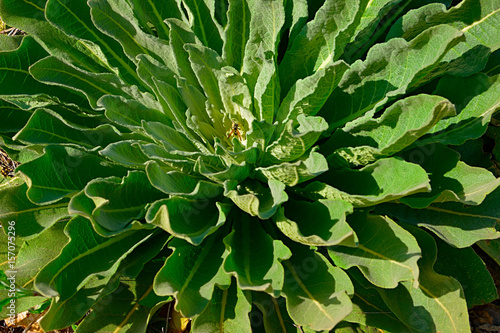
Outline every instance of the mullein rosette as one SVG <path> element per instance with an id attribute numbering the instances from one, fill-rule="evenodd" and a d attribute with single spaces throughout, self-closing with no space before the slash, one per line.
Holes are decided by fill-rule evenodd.
<path id="1" fill-rule="evenodd" d="M 2 68 L 0 133 L 6 146 L 22 150 L 22 164 L 9 164 L 19 177 L 10 187 L 1 187 L 0 216 L 19 221 L 19 272 L 16 283 L 40 293 L 18 299 L 20 309 L 51 299 L 51 305 L 41 322 L 45 330 L 61 329 L 75 323 L 92 310 L 78 326 L 77 332 L 106 330 L 144 332 L 155 311 L 175 299 L 175 311 L 192 320 L 192 332 L 274 332 L 323 331 L 341 327 L 376 327 L 392 332 L 464 332 L 468 329 L 467 308 L 496 298 L 493 281 L 471 246 L 477 242 L 487 251 L 486 241 L 500 237 L 495 229 L 500 180 L 485 168 L 462 162 L 459 150 L 483 135 L 500 102 L 500 79 L 490 54 L 499 48 L 500 8 L 491 1 L 465 1 L 449 9 L 438 3 L 417 8 L 408 1 L 320 1 L 312 5 L 296 1 L 232 1 L 44 0 L 37 2 L 1 0 L 0 17 L 28 34 L 12 39 L 0 39 Z M 462 258 L 476 269 L 474 279 L 453 266 Z M 458 19 L 472 7 L 481 10 L 468 20 Z M 435 19 L 419 20 L 424 14 Z"/>

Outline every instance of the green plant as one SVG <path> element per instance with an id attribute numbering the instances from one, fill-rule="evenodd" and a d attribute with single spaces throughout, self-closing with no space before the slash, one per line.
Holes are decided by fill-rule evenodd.
<path id="1" fill-rule="evenodd" d="M 491 277 L 471 246 L 476 243 L 492 254 L 498 239 L 500 180 L 487 170 L 494 164 L 466 152 L 481 151 L 481 139 L 500 104 L 499 48 L 500 44 L 500 8 L 497 0 L 466 0 L 448 10 L 444 4 L 405 0 L 247 1 L 155 0 L 0 0 L 0 15 L 7 24 L 27 32 L 26 37 L 1 38 L 0 129 L 6 152 L 21 163 L 14 178 L 0 188 L 0 214 L 4 228 L 13 220 L 17 246 L 16 285 L 29 291 L 14 297 L 18 312 L 50 299 L 52 304 L 41 322 L 46 331 L 70 326 L 92 310 L 78 326 L 77 332 L 143 332 L 157 309 L 174 299 L 176 310 L 192 319 L 193 332 L 243 332 L 368 331 L 373 326 L 389 332 L 469 332 L 467 308 L 498 297 Z"/>

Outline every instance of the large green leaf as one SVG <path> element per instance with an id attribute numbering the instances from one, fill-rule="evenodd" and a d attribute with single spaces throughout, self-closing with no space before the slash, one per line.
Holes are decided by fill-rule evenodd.
<path id="1" fill-rule="evenodd" d="M 161 107 L 158 102 L 156 105 L 149 107 L 135 100 L 127 99 L 120 96 L 105 95 L 99 101 L 99 105 L 104 107 L 106 117 L 114 123 L 127 127 L 134 130 L 137 130 L 142 127 L 142 121 L 153 122 L 159 122 L 168 125 L 172 127 L 172 122 L 175 118 L 171 114 L 160 111 Z"/>
<path id="2" fill-rule="evenodd" d="M 282 102 L 276 115 L 276 120 L 284 124 L 289 120 L 295 120 L 299 114 L 312 115 L 316 115 L 332 92 L 336 88 L 342 77 L 349 67 L 344 61 L 339 61 L 335 62 L 331 61 L 308 77 L 296 81 Z"/>
<path id="3" fill-rule="evenodd" d="M 483 23 L 484 18 L 488 16 L 493 16 L 497 13 L 495 10 L 499 8 L 497 2 L 493 0 L 484 0 L 474 1 L 466 0 L 461 2 L 456 6 L 449 8 L 443 3 L 432 3 L 414 10 L 406 14 L 404 18 L 400 18 L 388 33 L 387 38 L 402 37 L 408 40 L 413 38 L 426 29 L 434 25 L 441 23 L 446 23 L 458 28 L 465 28 Z M 426 15 L 427 20 L 420 19 Z"/>
<path id="4" fill-rule="evenodd" d="M 141 171 L 129 171 L 126 177 L 120 178 L 114 177 L 102 179 L 95 179 L 88 183 L 84 190 L 86 195 L 94 201 L 95 207 L 92 212 L 93 220 L 103 228 L 113 232 L 121 230 L 134 220 L 142 218 L 145 214 L 147 205 L 159 199 L 165 197 L 163 193 L 152 186 L 149 182 L 145 173 Z"/>
<path id="5" fill-rule="evenodd" d="M 247 84 L 244 79 L 236 70 L 226 65 L 218 74 L 220 92 L 224 108 L 223 113 L 227 114 L 232 121 L 239 121 L 245 128 L 249 128 L 249 126 L 255 118 L 254 114 L 252 112 L 252 98 Z M 230 126 L 229 120 L 225 128 L 231 127 Z"/>
<path id="6" fill-rule="evenodd" d="M 294 241 L 307 245 L 322 246 L 326 246 L 342 244 L 346 246 L 355 246 L 358 240 L 356 235 L 349 225 L 346 221 L 346 216 L 354 211 L 351 204 L 341 200 L 320 200 L 312 203 L 301 201 L 291 200 L 284 204 L 275 216 L 274 219 L 281 232 Z"/>
<path id="7" fill-rule="evenodd" d="M 370 327 L 375 327 L 390 332 L 405 332 L 412 333 L 416 331 L 401 322 L 385 303 L 376 289 L 372 288 L 367 281 L 363 277 L 359 271 L 354 271 L 351 269 L 348 273 L 355 278 L 351 280 L 356 290 L 352 299 L 353 306 L 353 310 L 345 319 L 346 322 L 357 323 Z M 358 282 L 358 279 L 362 281 L 364 282 Z"/>
<path id="8" fill-rule="evenodd" d="M 191 66 L 200 84 L 203 88 L 208 101 L 217 109 L 223 108 L 223 105 L 220 92 L 217 72 L 220 72 L 224 63 L 222 59 L 215 51 L 209 48 L 193 44 L 186 44 L 184 48 L 188 53 Z M 208 119 L 207 115 L 204 111 L 201 116 Z"/>
<path id="9" fill-rule="evenodd" d="M 464 204 L 477 205 L 481 203 L 489 193 L 495 190 L 500 184 L 500 178 L 495 178 L 495 176 L 488 171 L 482 168 L 470 166 L 459 160 L 459 154 L 456 152 L 440 144 L 431 144 L 402 153 L 407 160 L 418 163 L 428 172 L 431 182 L 432 190 L 428 193 L 418 193 L 401 199 L 400 201 L 414 208 L 424 208 L 434 202 L 456 201 Z"/>
<path id="10" fill-rule="evenodd" d="M 272 239 L 264 230 L 260 224 L 261 220 L 249 217 L 242 214 L 236 217 L 233 223 L 233 230 L 224 240 L 228 254 L 224 261 L 224 270 L 229 273 L 235 276 L 240 289 L 247 290 L 264 291 L 276 297 L 278 296 L 283 286 L 284 270 L 280 262 L 291 257 L 291 252 L 281 241 Z"/>
<path id="11" fill-rule="evenodd" d="M 183 0 L 184 8 L 190 13 L 189 18 L 192 23 L 191 27 L 193 31 L 200 39 L 203 44 L 219 53 L 222 51 L 222 40 L 217 26 L 211 14 L 210 9 L 205 1 Z"/>
<path id="12" fill-rule="evenodd" d="M 150 56 L 145 54 L 141 54 L 137 56 L 138 63 L 136 71 L 143 83 L 153 91 L 158 98 L 160 97 L 158 92 L 155 86 L 155 79 L 169 84 L 170 85 L 175 85 L 176 83 L 174 76 L 174 71 L 157 60 Z"/>
<path id="13" fill-rule="evenodd" d="M 252 302 L 260 311 L 260 313 L 252 312 L 251 317 L 253 332 L 256 332 L 258 328 L 264 328 L 266 332 L 297 332 L 297 330 L 286 310 L 285 298 L 281 297 L 277 299 L 262 292 L 252 292 Z"/>
<path id="14" fill-rule="evenodd" d="M 183 239 L 194 245 L 199 245 L 203 240 L 207 236 L 214 232 L 226 222 L 228 214 L 231 208 L 231 205 L 214 201 L 209 198 L 199 199 L 190 199 L 173 196 L 173 197 L 156 201 L 149 208 L 146 215 L 146 221 L 163 229 L 176 237 Z"/>
<path id="15" fill-rule="evenodd" d="M 120 141 L 125 138 L 115 127 L 109 124 L 104 124 L 99 126 L 94 129 L 82 129 L 68 123 L 58 114 L 48 109 L 39 108 L 34 112 L 25 126 L 16 134 L 15 138 L 23 142 L 28 142 L 34 144 L 52 144 L 65 143 L 78 145 L 84 148 L 90 149 L 97 146 L 103 147 L 115 141 Z"/>
<path id="16" fill-rule="evenodd" d="M 192 327 L 193 331 L 202 333 L 223 332 L 235 332 L 248 333 L 252 332 L 248 315 L 251 309 L 251 303 L 250 296 L 237 287 L 234 281 L 230 287 L 223 290 L 215 288 L 213 297 L 203 313 L 196 317 Z"/>
<path id="17" fill-rule="evenodd" d="M 140 148 L 141 153 L 145 155 L 151 160 L 157 161 L 160 169 L 167 171 L 179 171 L 183 173 L 191 174 L 194 170 L 195 162 L 191 157 L 190 159 L 190 154 L 183 154 L 181 155 L 167 152 L 161 145 L 153 144 L 141 144 L 139 148 Z"/>
<path id="18" fill-rule="evenodd" d="M 44 230 L 51 227 L 55 222 L 64 217 L 69 215 L 67 206 L 69 205 L 66 200 L 46 205 L 39 206 L 31 202 L 26 195 L 28 189 L 25 183 L 19 186 L 3 187 L 0 191 L 0 218 L 4 221 L 8 221 L 12 220 L 16 221 L 17 228 L 16 236 L 26 238 L 35 237 Z"/>
<path id="19" fill-rule="evenodd" d="M 360 58 L 392 24 L 413 0 L 373 0 L 368 2 L 359 21 L 359 25 L 356 26 L 353 38 L 343 51 L 342 58 L 351 63 Z"/>
<path id="20" fill-rule="evenodd" d="M 453 105 L 447 100 L 438 96 L 431 96 L 422 94 L 397 101 L 392 105 L 379 117 L 375 119 L 369 119 L 352 127 L 339 129 L 330 137 L 329 142 L 322 147 L 333 153 L 327 159 L 333 164 L 341 165 L 346 164 L 356 166 L 369 164 L 377 159 L 390 156 L 404 149 L 430 130 L 439 120 L 445 117 L 455 115 Z"/>
<path id="21" fill-rule="evenodd" d="M 131 97 L 135 95 L 135 91 L 125 84 L 117 75 L 109 73 L 95 73 L 87 72 L 67 64 L 52 56 L 50 56 L 38 61 L 30 67 L 30 74 L 36 79 L 50 85 L 57 85 L 77 91 L 85 95 L 92 107 L 96 108 L 98 99 L 107 94 L 114 94 L 118 95 L 125 94 Z"/>
<path id="22" fill-rule="evenodd" d="M 159 122 L 147 122 L 142 120 L 143 127 L 148 134 L 158 142 L 162 144 L 168 151 L 176 150 L 183 151 L 197 151 L 196 147 L 190 139 L 183 133 L 169 126 Z"/>
<path id="23" fill-rule="evenodd" d="M 49 145 L 44 150 L 44 155 L 27 163 L 22 164 L 18 168 L 22 173 L 26 175 L 28 188 L 27 195 L 30 201 L 39 204 L 46 204 L 53 203 L 84 188 L 87 182 L 98 176 L 104 177 L 109 176 L 123 175 L 125 173 L 123 169 L 111 166 L 101 158 L 82 150 L 73 148 L 69 146 L 63 146 Z M 73 174 L 79 175 L 75 178 Z"/>
<path id="24" fill-rule="evenodd" d="M 500 31 L 499 25 L 500 17 L 500 6 L 496 0 L 465 0 L 455 7 L 447 10 L 443 4 L 436 3 L 421 7 L 406 14 L 396 23 L 388 34 L 388 38 L 399 36 L 409 40 L 431 26 L 438 24 L 447 24 L 457 28 L 464 33 L 464 41 L 456 46 L 443 58 L 442 62 L 435 72 L 442 70 L 459 75 L 467 76 L 483 68 L 490 53 L 498 49 L 500 45 L 497 35 Z"/>
<path id="25" fill-rule="evenodd" d="M 327 130 L 328 125 L 322 117 L 306 116 L 301 114 L 296 119 L 299 126 L 296 130 L 294 127 L 293 120 L 288 121 L 280 135 L 274 142 L 267 147 L 264 162 L 264 164 L 270 164 L 293 161 L 302 156 L 314 145 L 322 133 Z"/>
<path id="26" fill-rule="evenodd" d="M 2 20 L 7 23 L 33 35 L 37 42 L 45 48 L 52 55 L 64 62 L 76 65 L 89 72 L 108 72 L 109 66 L 104 56 L 98 47 L 94 43 L 85 41 L 68 35 L 62 30 L 50 24 L 46 21 L 45 12 L 45 6 L 47 1 L 43 0 L 36 3 L 29 1 L 5 0 L 1 2 Z"/>
<path id="27" fill-rule="evenodd" d="M 329 247 L 328 252 L 336 266 L 346 269 L 356 266 L 372 284 L 384 288 L 394 288 L 402 281 L 418 281 L 419 271 L 417 262 L 421 257 L 421 250 L 413 236 L 390 219 L 382 216 L 366 216 L 362 214 L 356 214 L 348 217 L 348 222 L 356 234 L 359 240 L 355 247 L 348 247 L 339 245 Z"/>
<path id="28" fill-rule="evenodd" d="M 107 315 L 101 316 L 95 314 L 111 310 L 106 305 L 112 302 L 120 302 L 120 306 L 115 308 L 122 312 L 124 307 L 128 307 L 130 314 L 135 314 L 133 311 L 138 308 L 138 304 L 132 301 L 128 303 L 128 296 L 126 302 L 118 297 L 118 301 L 114 300 L 114 294 L 118 293 L 123 290 L 123 286 L 119 285 L 121 275 L 124 274 L 130 278 L 136 277 L 143 268 L 145 264 L 160 251 L 165 244 L 168 235 L 161 233 L 157 233 L 134 249 L 120 265 L 116 273 L 112 275 L 106 274 L 99 274 L 93 275 L 86 281 L 84 286 L 80 289 L 72 296 L 65 300 L 54 300 L 49 309 L 42 319 L 40 324 L 47 330 L 62 329 L 83 318 L 91 308 L 95 311 L 87 321 L 84 327 L 88 325 L 105 326 L 115 324 L 110 322 Z M 118 323 L 124 324 L 116 315 Z M 127 283 L 126 279 L 122 278 L 121 282 Z M 141 278 L 145 278 L 144 274 L 141 274 Z M 142 308 L 138 313 L 143 313 Z"/>
<path id="29" fill-rule="evenodd" d="M 213 159 L 209 158 L 204 159 L 201 155 L 196 162 L 195 169 L 202 175 L 218 183 L 223 183 L 227 180 L 231 179 L 235 181 L 243 181 L 250 175 L 251 167 L 244 162 L 242 165 L 232 164 L 221 171 L 215 171 L 210 167 L 214 166 L 210 164 L 211 161 L 218 160 L 214 158 Z M 222 161 L 222 159 L 219 160 Z"/>
<path id="30" fill-rule="evenodd" d="M 34 40 L 32 37 L 27 36 L 23 38 L 19 47 L 12 50 L 5 50 L 0 53 L 0 65 L 2 69 L 2 75 L 0 81 L 2 88 L 1 94 L 2 98 L 8 101 L 12 99 L 22 99 L 30 103 L 37 99 L 34 95 L 40 94 L 41 92 L 55 96 L 65 101 L 70 101 L 78 103 L 83 106 L 83 98 L 74 94 L 70 93 L 66 90 L 56 86 L 47 86 L 36 80 L 31 76 L 28 67 L 37 61 L 47 56 L 47 52 L 38 44 Z M 2 127 L 7 125 L 12 120 L 4 116 L 5 111 L 1 110 L 4 117 L 2 123 Z M 21 118 L 26 118 L 28 115 L 21 116 L 19 110 L 15 112 L 15 121 L 19 122 Z M 16 84 L 11 84 L 11 82 L 16 82 Z"/>
<path id="31" fill-rule="evenodd" d="M 92 0 L 87 2 L 91 9 L 92 20 L 95 26 L 105 34 L 118 41 L 121 45 L 125 53 L 133 62 L 138 61 L 136 57 L 140 54 L 147 54 L 169 66 L 172 57 L 168 43 L 144 32 L 140 27 L 138 22 L 134 15 L 132 9 L 127 2 L 114 0 Z"/>
<path id="32" fill-rule="evenodd" d="M 129 1 L 140 24 L 142 29 L 147 29 L 150 34 L 156 33 L 160 38 L 168 40 L 169 32 L 167 25 L 164 23 L 164 19 L 171 17 L 181 19 L 181 12 L 178 7 L 179 3 L 175 0 L 150 0 L 146 1 L 136 0 Z M 154 26 L 155 31 L 150 25 Z"/>
<path id="33" fill-rule="evenodd" d="M 227 288 L 231 284 L 230 277 L 223 269 L 223 260 L 226 255 L 225 248 L 220 232 L 209 237 L 203 242 L 203 246 L 195 246 L 181 239 L 174 239 L 169 243 L 169 247 L 173 249 L 173 253 L 167 259 L 155 278 L 154 285 L 155 292 L 160 295 L 173 295 L 176 299 L 175 308 L 185 317 L 191 317 L 201 314 L 211 300 L 216 285 L 220 287 Z M 183 266 L 183 270 L 178 269 Z"/>
<path id="34" fill-rule="evenodd" d="M 197 144 L 196 140 L 200 139 L 193 135 L 189 128 L 187 126 L 185 116 L 187 105 L 191 107 L 194 106 L 190 103 L 185 103 L 182 98 L 180 92 L 171 85 L 163 81 L 159 80 L 154 76 L 152 76 L 153 86 L 157 93 L 158 98 L 162 106 L 164 113 L 168 115 L 170 119 L 175 119 L 176 124 L 181 127 L 182 127 L 183 133 L 187 133 L 188 135 L 194 142 L 201 151 L 209 151 L 203 145 Z M 203 101 L 205 100 L 202 96 Z"/>
<path id="35" fill-rule="evenodd" d="M 141 145 L 145 143 L 140 141 L 134 140 L 121 140 L 123 141 L 116 142 L 109 145 L 99 152 L 102 155 L 117 163 L 131 167 L 145 168 L 145 163 L 149 161 L 149 157 L 141 150 Z"/>
<path id="36" fill-rule="evenodd" d="M 97 50 L 101 51 L 109 62 L 108 71 L 116 72 L 117 69 L 122 76 L 129 80 L 137 80 L 138 78 L 131 61 L 125 57 L 123 50 L 117 41 L 105 35 L 101 34 L 92 21 L 89 8 L 86 2 L 73 1 L 69 0 L 48 0 L 46 6 L 46 13 L 47 19 L 50 23 L 66 33 L 68 35 L 91 42 L 99 46 Z"/>
<path id="37" fill-rule="evenodd" d="M 272 123 L 275 114 L 279 107 L 280 90 L 277 73 L 277 68 L 274 62 L 273 63 L 269 58 L 263 65 L 256 82 L 254 90 L 254 101 L 255 115 L 257 119 L 265 121 L 269 124 Z"/>
<path id="38" fill-rule="evenodd" d="M 274 62 L 277 55 L 278 42 L 280 37 L 280 32 L 285 21 L 285 10 L 283 1 L 247 1 L 251 13 L 248 36 L 248 42 L 245 44 L 243 69 L 245 78 L 249 86 L 250 90 L 255 92 L 254 96 L 257 101 L 258 107 L 262 116 L 259 118 L 267 120 L 274 115 L 276 104 L 279 100 L 279 84 L 276 72 L 276 66 Z M 266 109 L 270 114 L 262 114 Z M 268 122 L 272 122 L 271 118 Z"/>
<path id="39" fill-rule="evenodd" d="M 216 198 L 222 191 L 222 187 L 218 185 L 198 177 L 194 177 L 184 173 L 176 171 L 165 172 L 158 163 L 153 161 L 147 164 L 146 170 L 149 180 L 154 187 L 167 194 L 172 195 L 179 195 L 186 198 L 199 199 Z"/>
<path id="40" fill-rule="evenodd" d="M 446 25 L 440 25 L 428 29 L 409 42 L 402 39 L 392 39 L 385 43 L 377 44 L 371 48 L 364 61 L 357 60 L 346 73 L 340 83 L 339 88 L 334 91 L 319 114 L 324 117 L 332 128 L 338 127 L 361 116 L 371 110 L 376 110 L 385 104 L 388 100 L 404 94 L 412 88 L 423 83 L 422 78 L 433 69 L 434 65 L 441 60 L 445 53 L 458 42 L 462 33 L 456 29 Z"/>
<path id="41" fill-rule="evenodd" d="M 65 101 L 66 98 L 48 95 L 44 93 L 32 95 L 3 95 L 2 97 L 5 101 L 17 106 L 19 108 L 15 115 L 19 117 L 18 122 L 24 118 L 26 120 L 21 124 L 26 124 L 27 118 L 24 117 L 21 111 L 27 111 L 26 114 L 30 114 L 39 108 L 44 108 L 49 109 L 57 113 L 69 123 L 80 126 L 84 128 L 88 127 L 93 128 L 103 124 L 104 119 L 103 116 L 90 109 L 83 96 L 76 101 L 75 104 Z M 64 89 L 64 95 L 69 97 L 68 91 Z"/>
<path id="42" fill-rule="evenodd" d="M 315 330 L 330 330 L 351 312 L 352 306 L 348 295 L 353 295 L 354 289 L 348 275 L 339 268 L 333 266 L 320 254 L 305 247 L 292 246 L 293 256 L 283 263 L 285 270 L 285 283 L 283 287 L 283 295 L 286 299 L 287 308 L 291 318 L 298 324 L 302 326 L 307 326 Z"/>
<path id="43" fill-rule="evenodd" d="M 464 292 L 467 303 L 469 309 L 476 305 L 480 305 L 494 301 L 498 296 L 495 284 L 484 263 L 472 248 L 457 249 L 457 248 L 449 245 L 439 239 L 435 239 L 437 246 L 437 259 L 434 268 L 439 273 L 447 276 L 451 276 L 460 282 Z"/>
<path id="44" fill-rule="evenodd" d="M 23 110 L 19 108 L 13 104 L 8 102 L 4 100 L 0 100 L 0 116 L 3 120 L 0 126 L 0 132 L 2 133 L 13 132 L 18 131 L 24 126 L 31 115 L 31 113 Z"/>
<path id="45" fill-rule="evenodd" d="M 475 139 L 484 134 L 492 115 L 500 109 L 500 75 L 488 77 L 482 73 L 465 78 L 446 76 L 439 81 L 435 93 L 448 98 L 457 108 L 457 116 L 441 120 L 430 130 L 428 135 L 415 143 L 415 145 L 424 145 L 430 143 L 441 142 L 439 143 L 458 145 L 463 144 L 466 140 Z"/>
<path id="46" fill-rule="evenodd" d="M 18 287 L 24 289 L 33 287 L 33 279 L 43 267 L 51 261 L 60 253 L 62 248 L 68 243 L 68 238 L 64 233 L 64 229 L 67 224 L 68 220 L 61 220 L 42 231 L 35 237 L 29 239 L 17 238 L 15 244 L 17 249 L 15 251 L 16 256 L 15 261 L 15 267 L 13 264 L 13 260 L 8 258 L 12 256 L 12 251 L 8 251 L 7 245 L 12 245 L 8 243 L 8 238 L 2 239 L 3 244 L 5 244 L 5 250 L 0 253 L 2 262 L 0 269 L 5 272 L 9 273 L 15 271 L 15 282 Z M 5 226 L 13 226 L 16 233 L 21 231 L 22 225 L 18 219 L 14 226 L 8 223 Z M 8 236 L 4 232 L 8 232 L 9 228 L 2 228 L 2 235 Z"/>
<path id="47" fill-rule="evenodd" d="M 495 239 L 500 237 L 500 232 L 496 231 L 495 226 L 499 217 L 498 206 L 498 202 L 500 194 L 499 188 L 489 194 L 483 202 L 477 206 L 465 206 L 461 203 L 450 202 L 433 204 L 423 209 L 411 209 L 407 206 L 400 204 L 385 204 L 379 208 L 381 213 L 396 217 L 401 221 L 423 227 L 430 230 L 451 245 L 461 248 L 469 246 L 480 240 Z"/>
<path id="48" fill-rule="evenodd" d="M 449 333 L 469 332 L 470 330 L 466 304 L 461 286 L 455 279 L 437 273 L 432 269 L 436 258 L 436 245 L 433 241 L 432 237 L 419 229 L 413 227 L 409 229 L 417 240 L 422 251 L 423 256 L 419 263 L 420 272 L 418 288 L 412 287 L 412 282 L 401 282 L 399 286 L 393 289 L 378 289 L 381 296 L 390 309 L 397 315 L 400 320 L 417 332 L 438 332 Z"/>
<path id="49" fill-rule="evenodd" d="M 62 89 L 53 87 L 49 88 L 37 81 L 29 74 L 28 67 L 35 62 L 47 56 L 47 52 L 31 37 L 24 37 L 19 47 L 10 51 L 4 51 L 0 53 L 0 65 L 2 69 L 2 76 L 0 81 L 3 88 L 1 92 L 2 95 L 29 94 L 35 94 L 44 92 L 49 93 L 53 93 L 60 96 L 65 96 L 60 92 L 64 92 Z M 16 81 L 19 84 L 9 84 Z"/>
<path id="50" fill-rule="evenodd" d="M 196 88 L 198 86 L 198 82 L 188 59 L 188 54 L 186 50 L 184 50 L 184 45 L 189 43 L 192 44 L 203 45 L 192 31 L 187 23 L 177 19 L 168 19 L 165 21 L 170 29 L 170 44 L 172 48 L 172 64 L 164 64 L 168 67 L 173 70 L 173 72 L 178 74 L 185 78 L 189 84 Z M 184 101 L 188 103 L 188 100 Z"/>
<path id="51" fill-rule="evenodd" d="M 91 312 L 78 326 L 76 332 L 80 333 L 101 332 L 146 332 L 148 323 L 159 306 L 169 301 L 169 298 L 156 295 L 153 290 L 153 279 L 159 268 L 159 263 L 149 262 L 137 277 L 138 278 L 133 280 L 127 279 L 122 279 L 116 289 L 111 293 L 99 299 L 93 307 Z M 123 318 L 129 319 L 124 322 Z"/>
<path id="52" fill-rule="evenodd" d="M 151 237 L 152 231 L 138 227 L 134 229 L 111 238 L 105 238 L 96 234 L 88 220 L 81 217 L 76 217 L 68 224 L 66 231 L 70 240 L 58 257 L 40 271 L 35 280 L 35 286 L 44 296 L 59 297 L 59 301 L 67 299 L 76 293 L 93 274 L 114 274 L 121 260 L 138 245 Z M 103 256 L 106 260 L 100 260 Z"/>
<path id="53" fill-rule="evenodd" d="M 312 179 L 328 170 L 328 164 L 324 156 L 316 152 L 314 148 L 312 148 L 308 157 L 304 156 L 294 163 L 287 162 L 266 167 L 260 167 L 255 169 L 257 178 L 258 176 L 262 181 L 275 180 L 280 182 L 288 186 L 294 186 L 298 184 Z"/>
<path id="54" fill-rule="evenodd" d="M 257 216 L 262 219 L 270 218 L 277 210 L 280 204 L 288 200 L 288 196 L 285 190 L 285 185 L 279 181 L 272 179 L 268 181 L 268 185 L 266 188 L 260 181 L 248 180 L 239 185 L 234 181 L 227 181 L 224 185 L 225 190 L 224 195 L 229 198 L 242 210 L 253 216 Z"/>
<path id="55" fill-rule="evenodd" d="M 424 192 L 429 192 L 429 180 L 427 175 L 423 168 L 415 164 L 406 162 L 398 158 L 381 159 L 361 169 L 353 169 L 335 170 L 320 178 L 323 182 L 316 181 L 309 184 L 302 189 L 296 191 L 309 198 L 315 200 L 320 198 L 325 199 L 340 199 L 350 203 L 355 207 L 361 207 L 370 206 L 384 202 L 395 200 L 413 193 Z"/>
<path id="56" fill-rule="evenodd" d="M 95 311 L 83 327 L 90 325 L 102 326 L 113 325 L 106 319 L 107 316 L 95 315 L 98 313 L 119 309 L 117 312 L 122 311 L 124 307 L 129 309 L 129 314 L 135 314 L 133 311 L 138 308 L 138 304 L 133 301 L 123 301 L 119 296 L 116 300 L 113 293 L 118 293 L 123 290 L 123 286 L 119 285 L 121 274 L 126 275 L 128 278 L 121 278 L 121 282 L 126 284 L 129 278 L 135 278 L 143 270 L 145 263 L 158 254 L 165 244 L 168 235 L 161 233 L 157 233 L 134 249 L 127 257 L 126 260 L 122 260 L 116 273 L 112 275 L 106 274 L 99 274 L 93 275 L 86 281 L 84 286 L 80 289 L 72 296 L 65 300 L 54 300 L 49 309 L 41 321 L 42 326 L 46 329 L 61 329 L 68 326 L 84 317 L 91 308 Z M 112 302 L 120 303 L 120 306 L 109 309 L 106 305 Z M 117 315 L 118 324 L 124 324 Z M 140 284 L 148 288 L 152 285 L 144 284 Z M 141 274 L 141 278 L 146 278 L 145 274 Z M 145 312 L 141 308 L 138 314 Z M 146 295 L 150 294 L 152 290 L 148 290 Z M 143 301 L 141 304 L 145 305 Z"/>
<path id="57" fill-rule="evenodd" d="M 359 1 L 339 1 L 327 0 L 317 12 L 313 20 L 307 23 L 293 41 L 292 45 L 286 53 L 279 67 L 280 73 L 280 79 L 283 93 L 287 93 L 290 88 L 297 80 L 308 76 L 340 57 L 343 48 L 349 41 L 356 25 L 355 22 L 359 22 L 360 17 L 368 1 L 363 0 Z"/>
<path id="58" fill-rule="evenodd" d="M 242 69 L 245 55 L 245 47 L 249 38 L 250 30 L 250 24 L 251 16 L 249 10 L 249 1 L 243 0 L 229 0 L 229 8 L 227 14 L 228 23 L 224 33 L 224 38 L 223 57 L 227 59 L 227 63 L 239 71 Z"/>

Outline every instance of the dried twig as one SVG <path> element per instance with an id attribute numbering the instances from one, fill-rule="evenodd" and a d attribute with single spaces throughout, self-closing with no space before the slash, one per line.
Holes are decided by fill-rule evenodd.
<path id="1" fill-rule="evenodd" d="M 21 30 L 17 28 L 12 27 L 1 31 L 0 30 L 0 34 L 7 34 L 9 36 L 23 35 L 25 34 L 24 31 Z"/>

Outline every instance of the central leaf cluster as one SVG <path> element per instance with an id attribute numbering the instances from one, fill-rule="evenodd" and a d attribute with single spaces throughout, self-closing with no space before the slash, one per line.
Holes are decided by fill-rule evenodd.
<path id="1" fill-rule="evenodd" d="M 434 272 L 435 261 L 463 256 L 458 251 L 482 240 L 499 238 L 496 228 L 500 180 L 485 168 L 460 160 L 464 143 L 481 137 L 500 104 L 500 77 L 497 62 L 500 11 L 495 0 L 465 0 L 448 9 L 435 1 L 416 9 L 416 1 L 324 0 L 320 1 L 246 0 L 213 1 L 203 0 L 42 0 L 38 1 L 0 0 L 1 19 L 28 34 L 18 39 L 0 39 L 0 115 L 0 132 L 11 169 L 7 176 L 20 176 L 12 188 L 0 188 L 0 215 L 27 224 L 18 230 L 25 243 L 18 257 L 24 266 L 40 265 L 20 273 L 19 282 L 54 300 L 44 319 L 46 330 L 63 328 L 79 320 L 92 308 L 78 329 L 91 332 L 104 329 L 99 318 L 121 318 L 121 299 L 127 299 L 129 315 L 108 331 L 121 330 L 126 320 L 137 320 L 144 328 L 157 308 L 175 296 L 175 309 L 193 320 L 193 332 L 251 332 L 250 314 L 260 313 L 266 331 L 296 331 L 300 325 L 316 331 L 331 330 L 342 321 L 365 331 L 367 322 L 391 331 L 445 331 L 451 327 L 468 327 L 467 309 L 460 283 L 474 285 L 461 274 L 446 276 Z M 470 257 L 480 275 L 490 277 L 475 253 Z M 482 302 L 492 296 L 493 283 L 486 292 L 469 292 Z M 427 328 L 416 327 L 415 313 L 425 313 Z M 54 248 L 35 252 L 32 240 L 37 244 L 59 244 Z M 115 297 L 112 306 L 99 307 L 112 293 Z"/>

